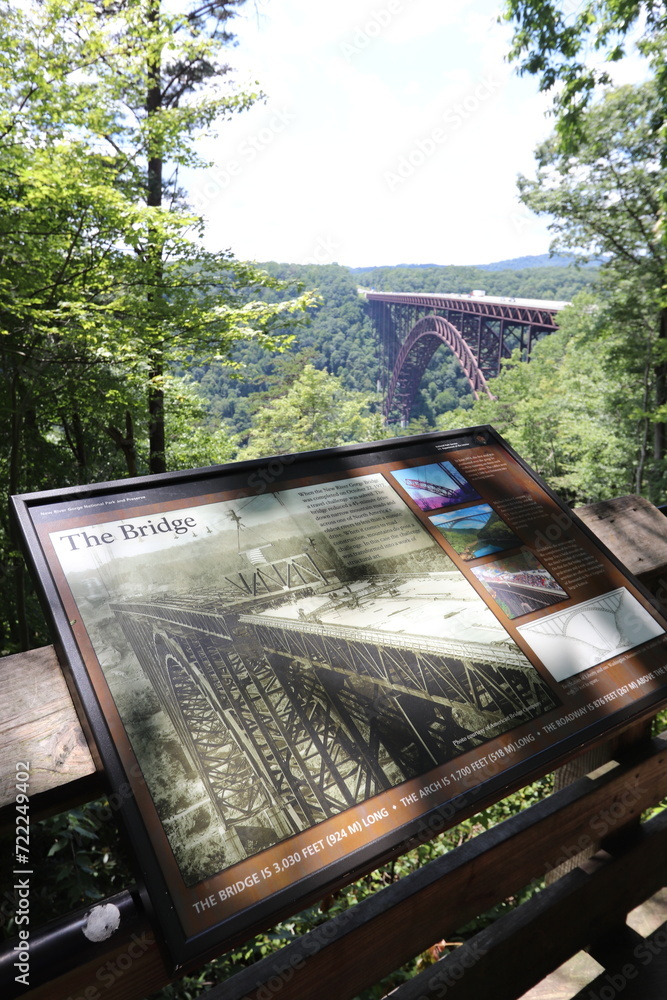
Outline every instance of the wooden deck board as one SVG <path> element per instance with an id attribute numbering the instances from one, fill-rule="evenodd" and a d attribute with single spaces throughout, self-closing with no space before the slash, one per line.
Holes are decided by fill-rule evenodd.
<path id="1" fill-rule="evenodd" d="M 96 769 L 53 647 L 48 647 L 6 657 L 2 661 L 2 681 L 3 697 L 0 703 L 0 808 L 15 801 L 16 770 L 19 763 L 29 763 L 31 797 L 93 775 Z"/>

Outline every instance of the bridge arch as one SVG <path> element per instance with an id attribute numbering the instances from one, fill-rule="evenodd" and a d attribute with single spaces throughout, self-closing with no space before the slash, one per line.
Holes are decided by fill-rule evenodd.
<path id="1" fill-rule="evenodd" d="M 385 418 L 389 419 L 395 406 L 400 409 L 402 419 L 407 421 L 414 397 L 427 367 L 437 349 L 444 344 L 450 349 L 460 363 L 476 399 L 485 394 L 493 398 L 485 378 L 471 349 L 459 331 L 446 319 L 439 315 L 431 315 L 421 318 L 410 331 L 399 351 L 390 380 L 385 403 Z"/>

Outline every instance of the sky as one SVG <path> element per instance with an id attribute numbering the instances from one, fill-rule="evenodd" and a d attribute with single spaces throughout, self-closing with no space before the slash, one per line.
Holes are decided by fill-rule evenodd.
<path id="1" fill-rule="evenodd" d="M 233 23 L 239 45 L 226 53 L 239 83 L 260 86 L 267 100 L 221 124 L 218 135 L 200 141 L 199 151 L 213 165 L 184 177 L 191 203 L 207 222 L 206 246 L 212 250 L 230 249 L 240 259 L 311 264 L 337 263 L 352 267 L 409 264 L 481 264 L 549 251 L 548 220 L 531 214 L 517 199 L 517 174 L 534 174 L 534 148 L 553 130 L 549 96 L 539 93 L 535 78 L 519 76 L 506 60 L 511 34 L 510 26 L 497 23 L 500 0 L 339 0 L 331 5 L 307 0 L 248 0 Z M 617 82 L 635 82 L 639 75 L 636 59 L 616 66 Z"/>

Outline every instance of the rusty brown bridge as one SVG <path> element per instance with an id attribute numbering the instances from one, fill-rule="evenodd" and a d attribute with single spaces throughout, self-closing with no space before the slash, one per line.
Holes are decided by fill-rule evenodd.
<path id="1" fill-rule="evenodd" d="M 413 402 L 423 375 L 436 350 L 444 344 L 457 357 L 476 399 L 481 395 L 492 395 L 486 381 L 499 374 L 502 359 L 510 357 L 515 348 L 519 348 L 524 359 L 528 358 L 535 343 L 545 335 L 557 330 L 556 315 L 568 302 L 487 296 L 482 294 L 462 294 L 391 293 L 363 290 L 380 341 L 380 366 L 385 418 L 388 422 L 400 421 L 404 425 L 408 422 Z"/>

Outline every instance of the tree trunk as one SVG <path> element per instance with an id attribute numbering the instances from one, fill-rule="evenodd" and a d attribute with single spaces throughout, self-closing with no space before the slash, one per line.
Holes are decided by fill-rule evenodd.
<path id="1" fill-rule="evenodd" d="M 63 416 L 62 421 L 66 439 L 69 446 L 76 460 L 78 473 L 77 478 L 79 483 L 85 483 L 87 477 L 86 473 L 87 461 L 83 427 L 79 412 L 73 412 L 71 422 Z"/>
<path id="2" fill-rule="evenodd" d="M 660 314 L 659 334 L 657 348 L 657 363 L 655 367 L 655 408 L 663 407 L 667 402 L 667 360 L 664 356 L 667 351 L 667 307 L 663 307 Z M 655 478 L 658 483 L 662 478 L 662 466 L 665 456 L 665 419 L 659 416 L 654 424 L 653 447 L 653 453 L 655 468 Z"/>
<path id="3" fill-rule="evenodd" d="M 643 370 L 642 393 L 642 418 L 639 424 L 639 455 L 635 472 L 634 491 L 637 495 L 642 495 L 646 466 L 649 454 L 651 426 L 649 414 L 650 410 L 651 387 L 653 376 L 653 368 L 650 347 L 645 358 Z"/>
<path id="4" fill-rule="evenodd" d="M 154 49 L 149 57 L 147 69 L 148 83 L 146 98 L 146 110 L 149 124 L 148 135 L 147 203 L 149 207 L 159 208 L 162 204 L 163 176 L 163 160 L 160 142 L 155 141 L 150 125 L 151 119 L 158 115 L 162 104 L 161 79 L 161 54 Z M 164 410 L 164 393 L 160 382 L 164 373 L 164 360 L 161 345 L 156 345 L 152 358 L 150 376 L 151 382 L 148 391 L 149 427 L 149 471 L 153 474 L 166 472 Z M 150 241 L 149 252 L 154 278 L 153 291 L 148 293 L 148 300 L 153 306 L 158 326 L 160 319 L 162 292 L 162 243 L 158 233 L 154 233 Z M 151 0 L 148 16 L 150 27 L 159 31 L 160 11 L 160 0 Z"/>
<path id="5" fill-rule="evenodd" d="M 164 410 L 164 394 L 162 389 L 151 386 L 148 393 L 149 425 L 149 470 L 151 474 L 158 474 L 166 472 Z M 163 372 L 162 365 L 151 370 L 151 378 L 160 377 Z"/>
<path id="6" fill-rule="evenodd" d="M 23 429 L 23 406 L 22 391 L 18 371 L 13 372 L 11 387 L 11 400 L 12 412 L 9 471 L 9 495 L 20 493 L 20 471 Z M 13 572 L 16 603 L 16 622 L 10 624 L 13 639 L 22 651 L 30 649 L 30 640 L 26 609 L 25 590 L 25 570 L 22 556 L 13 554 L 11 560 Z M 16 527 L 12 520 L 10 530 L 10 537 L 14 554 L 20 550 L 20 541 Z"/>
<path id="7" fill-rule="evenodd" d="M 127 410 L 125 416 L 125 435 L 117 428 L 111 425 L 106 426 L 106 431 L 115 443 L 117 448 L 122 451 L 126 462 L 127 472 L 130 477 L 134 477 L 138 476 L 136 445 L 133 423 L 131 412 Z"/>

